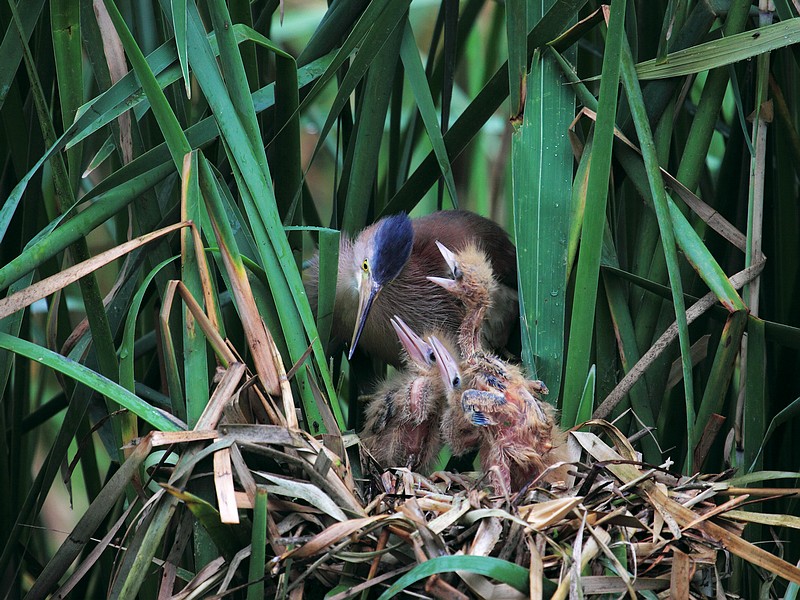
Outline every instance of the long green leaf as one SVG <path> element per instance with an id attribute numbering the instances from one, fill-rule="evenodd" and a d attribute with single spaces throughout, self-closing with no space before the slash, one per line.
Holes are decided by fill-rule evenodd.
<path id="1" fill-rule="evenodd" d="M 496 72 L 443 137 L 451 162 L 455 159 L 466 147 L 481 127 L 494 113 L 508 95 L 508 63 L 506 62 Z M 420 164 L 382 211 L 382 215 L 411 210 L 438 178 L 439 170 L 435 154 L 431 152 Z M 528 56 L 532 55 L 534 49 L 544 45 L 557 37 L 575 16 L 587 0 L 558 0 L 538 23 L 533 26 L 527 37 Z"/>
<path id="2" fill-rule="evenodd" d="M 151 450 L 149 443 L 143 443 L 136 448 L 106 484 L 83 515 L 66 541 L 58 550 L 35 581 L 26 598 L 42 598 L 51 592 L 95 534 L 126 489 Z"/>
<path id="3" fill-rule="evenodd" d="M 395 596 L 412 584 L 420 580 L 435 574 L 461 570 L 491 577 L 509 585 L 521 591 L 527 591 L 529 586 L 529 574 L 528 570 L 513 563 L 493 557 L 471 556 L 439 556 L 418 565 L 408 573 L 404 575 L 379 597 L 379 600 L 387 600 Z M 557 587 L 551 580 L 543 579 L 545 597 L 549 598 Z"/>
<path id="4" fill-rule="evenodd" d="M 208 361 L 206 340 L 198 325 L 196 320 L 187 307 L 182 306 L 183 360 L 183 374 L 192 376 L 185 376 L 186 412 L 188 426 L 193 428 L 208 404 L 210 389 L 207 365 Z M 182 280 L 188 291 L 201 307 L 208 311 L 213 308 L 206 305 L 203 288 L 201 269 L 205 269 L 205 262 L 198 260 L 198 254 L 203 255 L 202 248 L 195 248 L 195 239 L 190 229 L 185 229 L 180 232 L 182 237 Z M 182 171 L 183 184 L 182 201 L 185 218 L 194 222 L 199 234 L 201 234 L 202 214 L 205 208 L 199 185 L 197 151 L 190 153 Z M 210 273 L 204 273 L 210 279 Z"/>
<path id="5" fill-rule="evenodd" d="M 687 473 L 694 473 L 692 461 L 694 445 L 694 430 L 695 412 L 691 354 L 691 350 L 681 276 L 674 233 L 668 207 L 668 202 L 661 175 L 655 145 L 646 112 L 640 87 L 634 71 L 633 59 L 629 48 L 624 43 L 622 57 L 622 75 L 630 109 L 635 123 L 655 209 L 666 259 L 678 330 L 683 376 L 687 423 Z"/>
<path id="6" fill-rule="evenodd" d="M 68 0 L 51 3 L 51 25 L 53 33 L 54 55 L 56 62 L 56 70 L 60 97 L 62 125 L 65 130 L 73 121 L 82 98 L 83 66 L 79 4 Z M 76 147 L 67 153 L 67 163 L 70 185 L 73 189 L 77 188 L 80 175 L 81 147 Z"/>
<path id="7" fill-rule="evenodd" d="M 636 69 L 639 78 L 643 80 L 677 77 L 693 74 L 749 59 L 762 54 L 800 42 L 800 18 L 794 18 L 746 32 L 742 32 L 671 53 L 665 62 L 658 63 L 656 59 L 637 64 Z"/>
<path id="8" fill-rule="evenodd" d="M 310 338 L 328 398 L 332 402 L 334 414 L 341 418 L 322 347 L 319 342 L 311 311 L 305 296 L 303 285 L 283 230 L 276 206 L 271 181 L 260 144 L 256 147 L 247 135 L 228 94 L 209 47 L 199 14 L 190 8 L 189 23 L 189 38 L 190 60 L 195 67 L 199 82 L 215 115 L 227 147 L 247 213 L 258 243 L 258 248 L 272 283 L 272 291 L 292 361 L 298 361 L 304 354 Z M 306 381 L 306 372 L 302 369 L 297 375 L 304 404 L 307 409 L 317 404 L 312 391 Z M 316 424 L 320 429 L 324 426 L 320 422 Z"/>
<path id="9" fill-rule="evenodd" d="M 96 275 L 93 273 L 78 280 L 94 347 L 95 354 L 101 374 L 112 381 L 118 376 L 118 367 L 114 350 L 113 338 Z M 26 42 L 22 46 L 24 60 L 31 87 L 31 93 L 45 144 L 52 147 L 56 141 L 56 133 L 47 106 L 43 89 L 33 57 Z M 77 196 L 62 156 L 54 156 L 50 163 L 52 170 L 52 180 L 56 194 L 55 211 L 60 213 L 73 207 Z M 81 262 L 88 260 L 90 256 L 87 241 L 80 237 L 71 244 L 71 251 L 75 260 Z M 118 457 L 121 442 L 120 423 L 116 420 L 111 423 L 112 438 L 108 447 L 112 455 Z M 61 62 L 61 67 L 80 72 L 80 67 L 74 64 L 75 60 L 80 64 L 80 49 L 74 47 L 74 43 L 66 42 L 73 55 L 72 61 L 66 55 Z M 22 22 L 15 5 L 11 4 L 10 8 L 12 13 L 12 20 L 18 31 L 20 39 L 24 39 Z M 68 103 L 75 100 L 74 93 L 64 89 L 68 96 L 65 107 L 69 117 L 75 108 Z M 78 16 L 67 14 L 65 18 L 68 22 Z M 73 176 L 77 179 L 77 165 Z M 108 411 L 112 411 L 113 407 L 108 405 Z M 62 51 L 65 46 L 58 46 Z"/>
<path id="10" fill-rule="evenodd" d="M 526 88 L 526 78 L 528 74 L 527 57 L 525 40 L 528 29 L 528 2 L 524 0 L 506 0 L 506 32 L 508 52 L 509 98 L 510 104 L 508 113 L 512 121 L 518 122 L 521 118 L 526 105 L 525 99 L 528 95 L 523 93 Z M 530 15 L 533 20 L 534 15 Z"/>
<path id="11" fill-rule="evenodd" d="M 129 410 L 156 428 L 163 431 L 179 431 L 185 426 L 175 420 L 171 416 L 156 409 L 121 386 L 86 367 L 37 344 L 0 332 L 0 348 L 19 354 L 64 374 L 71 378 L 84 384 L 99 393 L 109 398 L 121 406 Z"/>
<path id="12" fill-rule="evenodd" d="M 756 462 L 761 456 L 767 444 L 775 430 L 780 426 L 800 414 L 800 397 L 798 397 L 776 415 L 771 421 L 761 441 L 759 449 L 753 461 L 748 469 L 748 473 L 752 473 L 756 471 Z"/>
<path id="13" fill-rule="evenodd" d="M 75 241 L 83 238 L 90 232 L 123 209 L 165 176 L 165 167 L 161 166 L 130 180 L 128 186 L 115 187 L 100 198 L 96 198 L 95 202 L 75 217 L 42 238 L 0 269 L 0 290 L 4 289 L 27 273 L 31 272 L 45 261 L 53 257 Z M 166 170 L 172 166 L 167 165 Z"/>
<path id="14" fill-rule="evenodd" d="M 189 76 L 189 63 L 187 54 L 186 31 L 187 11 L 186 0 L 172 0 L 172 23 L 175 36 L 175 45 L 183 79 L 187 98 L 191 98 L 191 84 Z"/>
<path id="15" fill-rule="evenodd" d="M 0 107 L 4 104 L 23 55 L 23 44 L 27 44 L 44 6 L 44 0 L 22 0 L 15 7 L 20 16 L 21 34 L 13 23 L 8 26 L 0 46 Z"/>
<path id="16" fill-rule="evenodd" d="M 260 600 L 264 598 L 264 580 L 267 537 L 268 493 L 265 487 L 260 486 L 256 488 L 251 541 L 251 555 L 248 576 L 249 587 L 247 594 L 247 600 Z"/>
<path id="17" fill-rule="evenodd" d="M 393 31 L 401 24 L 408 9 L 408 0 L 390 2 L 388 8 L 377 15 L 371 28 L 360 35 L 364 36 L 359 53 L 355 57 L 343 78 L 324 123 L 320 130 L 319 137 L 312 155 L 312 161 L 319 151 L 328 134 L 350 98 L 357 85 L 361 81 L 377 56 L 383 56 L 385 63 L 388 59 L 382 50 Z M 323 75 L 319 79 L 312 90 L 302 102 L 299 110 L 302 112 L 318 88 L 333 76 L 335 67 L 340 66 L 347 56 L 342 54 L 352 38 L 356 36 L 355 28 Z M 365 217 L 352 216 L 355 230 L 360 229 L 365 223 Z M 390 90 L 380 87 L 381 96 L 387 103 Z M 380 2 L 371 2 L 368 11 L 376 9 L 384 0 Z M 373 117 L 377 117 L 383 111 L 372 111 Z M 369 12 L 365 12 L 360 23 L 367 18 Z M 348 178 L 350 174 L 346 172 L 344 176 Z M 351 154 L 355 154 L 354 148 Z"/>
<path id="18" fill-rule="evenodd" d="M 590 353 L 598 286 L 602 240 L 605 218 L 619 81 L 620 61 L 624 31 L 625 0 L 618 1 L 612 5 L 603 60 L 603 78 L 601 82 L 597 122 L 594 133 L 590 170 L 588 176 L 586 214 L 593 217 L 584 219 L 577 270 L 564 385 L 562 416 L 562 424 L 568 427 L 575 425 L 581 391 L 589 369 Z"/>
<path id="19" fill-rule="evenodd" d="M 616 277 L 609 275 L 609 270 L 605 264 L 601 269 L 603 285 L 608 301 L 608 306 L 613 324 L 620 362 L 626 375 L 639 360 L 641 356 L 636 342 L 633 318 L 627 302 L 624 284 Z M 656 423 L 651 398 L 649 394 L 646 379 L 642 378 L 630 389 L 630 403 L 638 421 L 645 427 L 655 427 Z M 642 440 L 642 450 L 646 461 L 656 465 L 661 459 L 660 449 L 651 436 L 645 436 Z M 604 261 L 609 261 L 618 269 L 619 263 L 615 253 L 607 252 Z M 606 246 L 613 245 L 610 230 L 607 226 L 604 233 Z"/>
<path id="20" fill-rule="evenodd" d="M 575 97 L 569 88 L 563 85 L 559 69 L 553 58 L 535 51 L 527 81 L 525 110 L 522 125 L 512 136 L 512 172 L 515 234 L 518 268 L 523 360 L 531 376 L 545 380 L 555 403 L 559 396 L 563 363 L 567 285 L 567 246 L 570 227 L 573 161 L 568 136 L 568 128 L 574 113 Z"/>
<path id="21" fill-rule="evenodd" d="M 400 54 L 405 70 L 405 75 L 410 86 L 438 162 L 441 173 L 445 180 L 446 186 L 454 205 L 458 206 L 456 189 L 451 166 L 444 143 L 441 129 L 437 121 L 434 103 L 421 62 L 410 21 L 407 20 L 400 49 Z"/>
<path id="22" fill-rule="evenodd" d="M 697 414 L 694 430 L 693 440 L 699 440 L 705 427 L 713 414 L 722 412 L 723 405 L 730 382 L 735 370 L 735 364 L 741 344 L 743 334 L 748 321 L 746 310 L 731 313 L 724 326 L 707 381 L 706 386 Z M 759 409 L 763 412 L 763 404 Z"/>
<path id="23" fill-rule="evenodd" d="M 766 410 L 766 394 L 767 382 L 765 377 L 767 358 L 765 340 L 764 321 L 750 315 L 747 319 L 747 363 L 743 422 L 744 436 L 744 446 L 743 467 L 757 471 L 763 469 L 763 461 L 761 457 L 761 450 L 764 440 L 769 434 L 765 425 L 767 417 Z M 770 430 L 774 430 L 774 426 L 770 422 Z"/>
<path id="24" fill-rule="evenodd" d="M 152 108 L 157 121 L 161 129 L 175 165 L 179 171 L 182 167 L 184 155 L 190 152 L 191 148 L 173 110 L 170 106 L 154 74 L 150 69 L 144 55 L 130 32 L 113 0 L 104 0 L 106 8 L 125 49 L 126 54 L 133 67 Z"/>
<path id="25" fill-rule="evenodd" d="M 596 368 L 593 364 L 589 370 L 580 401 L 576 417 L 576 423 L 581 423 L 590 420 L 594 409 L 596 381 Z"/>
<path id="26" fill-rule="evenodd" d="M 366 75 L 361 101 L 357 111 L 354 132 L 347 150 L 347 162 L 350 166 L 349 171 L 345 171 L 340 186 L 339 198 L 344 197 L 345 201 L 342 229 L 351 234 L 363 228 L 367 223 L 369 204 L 363 200 L 371 197 L 375 181 L 381 145 L 392 86 L 404 29 L 404 19 L 397 22 L 381 22 L 382 43 L 376 55 L 371 56 L 370 68 Z M 346 192 L 343 196 L 341 191 L 344 185 Z M 402 6 L 403 2 L 397 1 L 396 4 Z"/>

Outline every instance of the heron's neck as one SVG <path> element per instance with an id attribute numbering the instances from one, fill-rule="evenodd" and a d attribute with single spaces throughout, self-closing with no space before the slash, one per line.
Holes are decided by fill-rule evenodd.
<path id="1" fill-rule="evenodd" d="M 351 331 L 355 326 L 359 297 L 358 284 L 352 273 L 353 253 L 353 242 L 344 236 L 340 242 L 340 248 L 337 277 L 335 305 L 335 324 L 340 325 L 344 331 Z"/>

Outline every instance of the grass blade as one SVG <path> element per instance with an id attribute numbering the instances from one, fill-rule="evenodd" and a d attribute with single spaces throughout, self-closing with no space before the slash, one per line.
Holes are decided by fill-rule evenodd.
<path id="1" fill-rule="evenodd" d="M 443 137 L 452 162 L 466 147 L 480 128 L 500 106 L 508 94 L 508 63 L 506 62 L 492 77 Z M 435 155 L 432 151 L 421 163 L 385 207 L 381 215 L 411 210 L 438 178 L 439 170 Z M 575 16 L 587 0 L 559 0 L 532 29 L 528 34 L 527 41 L 528 55 L 530 56 L 535 48 L 542 46 L 557 37 Z"/>
<path id="2" fill-rule="evenodd" d="M 562 424 L 567 428 L 575 425 L 581 391 L 589 369 L 590 354 L 599 276 L 600 259 L 605 217 L 617 101 L 624 30 L 625 0 L 612 5 L 603 60 L 603 78 L 601 82 L 597 123 L 594 131 L 590 170 L 588 176 L 586 213 L 596 217 L 584 220 L 575 286 L 575 299 L 571 319 L 562 408 Z"/>
<path id="3" fill-rule="evenodd" d="M 427 82 L 410 22 L 407 20 L 400 48 L 400 54 L 405 70 L 405 75 L 409 83 L 436 157 L 449 194 L 454 205 L 458 206 L 455 184 L 450 163 L 445 146 L 441 129 L 437 121 L 433 97 Z"/>
<path id="4" fill-rule="evenodd" d="M 525 41 L 527 32 L 528 12 L 528 2 L 524 0 L 507 0 L 506 5 L 506 33 L 508 49 L 509 104 L 509 114 L 513 122 L 519 122 L 526 107 L 526 101 L 528 97 L 526 93 L 526 79 L 528 72 L 528 59 Z"/>
<path id="5" fill-rule="evenodd" d="M 145 402 L 126 389 L 86 367 L 43 347 L 4 333 L 0 333 L 0 348 L 19 354 L 66 375 L 71 378 L 84 384 L 134 413 L 157 429 L 164 431 L 178 431 L 185 426 L 178 422 L 169 415 L 158 410 Z"/>
<path id="6" fill-rule="evenodd" d="M 657 154 L 638 81 L 634 72 L 633 61 L 629 48 L 624 46 L 622 56 L 622 75 L 631 111 L 638 135 L 660 231 L 663 249 L 665 253 L 676 318 L 683 371 L 687 426 L 687 473 L 694 473 L 692 461 L 695 437 L 694 433 L 695 413 L 691 353 L 686 311 L 675 237 L 669 213 L 667 197 L 663 186 Z"/>
<path id="7" fill-rule="evenodd" d="M 742 32 L 671 53 L 667 61 L 659 64 L 656 60 L 646 61 L 635 66 L 640 80 L 659 79 L 684 76 L 728 65 L 779 49 L 800 42 L 800 18 L 794 18 L 750 31 Z"/>
<path id="8" fill-rule="evenodd" d="M 146 437 L 134 450 L 103 488 L 79 521 L 65 543 L 61 545 L 28 592 L 27 598 L 43 598 L 53 589 L 84 549 L 127 488 L 152 449 Z"/>
<path id="9" fill-rule="evenodd" d="M 260 600 L 264 598 L 264 593 L 265 553 L 267 542 L 267 528 L 268 494 L 266 488 L 259 486 L 256 491 L 252 531 L 250 564 L 248 575 L 249 588 L 247 594 L 247 600 Z"/>
<path id="10" fill-rule="evenodd" d="M 559 397 L 563 364 L 567 283 L 567 245 L 572 207 L 569 200 L 572 195 L 572 157 L 567 131 L 573 117 L 575 101 L 574 94 L 563 84 L 558 66 L 553 59 L 536 50 L 527 80 L 525 112 L 522 125 L 512 136 L 512 172 L 515 234 L 518 264 L 523 360 L 531 376 L 545 380 L 555 402 Z"/>
<path id="11" fill-rule="evenodd" d="M 435 574 L 460 570 L 488 576 L 508 584 L 521 591 L 528 591 L 528 570 L 513 563 L 492 557 L 476 556 L 439 556 L 420 564 L 399 579 L 379 597 L 379 600 L 387 600 L 393 597 L 415 582 Z M 548 597 L 555 589 L 555 584 L 548 580 L 543 580 L 545 593 Z"/>

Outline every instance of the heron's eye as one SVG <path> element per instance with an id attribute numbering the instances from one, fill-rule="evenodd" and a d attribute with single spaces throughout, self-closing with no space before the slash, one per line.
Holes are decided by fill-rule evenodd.
<path id="1" fill-rule="evenodd" d="M 364 273 L 368 273 L 370 269 L 369 268 L 369 264 L 368 259 L 364 259 L 361 266 L 362 270 Z"/>

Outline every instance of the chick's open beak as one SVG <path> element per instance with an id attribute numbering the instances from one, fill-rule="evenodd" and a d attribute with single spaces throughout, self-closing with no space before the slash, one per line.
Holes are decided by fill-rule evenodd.
<path id="1" fill-rule="evenodd" d="M 454 293 L 457 287 L 456 281 L 452 279 L 442 278 L 438 277 L 428 276 L 427 279 L 432 282 L 440 286 L 449 292 Z"/>
<path id="2" fill-rule="evenodd" d="M 356 320 L 356 324 L 347 359 L 351 359 L 363 330 L 373 303 L 383 287 L 374 281 L 371 276 L 363 276 L 359 285 L 359 302 Z"/>
<path id="3" fill-rule="evenodd" d="M 449 268 L 452 275 L 455 276 L 457 268 L 456 256 L 445 246 L 436 240 L 436 244 L 445 261 Z M 442 287 L 448 291 L 453 293 L 457 285 L 454 279 L 429 276 L 427 279 L 432 282 Z"/>
<path id="4" fill-rule="evenodd" d="M 458 362 L 435 336 L 430 336 L 428 339 L 433 349 L 442 380 L 448 390 L 454 390 L 461 387 L 461 374 L 459 368 Z"/>
<path id="5" fill-rule="evenodd" d="M 416 334 L 400 317 L 395 315 L 390 321 L 397 335 L 400 342 L 412 361 L 417 365 L 423 368 L 429 367 L 435 359 L 431 346 Z"/>

